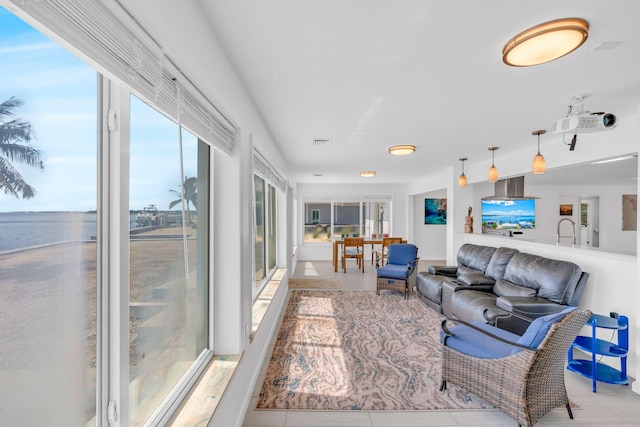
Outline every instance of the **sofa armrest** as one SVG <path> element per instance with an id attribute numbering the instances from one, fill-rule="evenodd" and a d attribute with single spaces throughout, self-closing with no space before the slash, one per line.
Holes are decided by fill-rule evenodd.
<path id="1" fill-rule="evenodd" d="M 493 285 L 483 284 L 479 285 L 460 285 L 455 288 L 454 292 L 456 292 L 464 290 L 468 290 L 479 291 L 489 293 L 493 293 Z"/>
<path id="2" fill-rule="evenodd" d="M 429 274 L 436 275 L 440 275 L 450 277 L 456 277 L 458 267 L 456 266 L 429 266 L 428 269 Z"/>
<path id="3" fill-rule="evenodd" d="M 514 313 L 525 318 L 533 319 L 548 314 L 559 312 L 565 309 L 565 305 L 558 304 L 545 298 L 536 296 L 529 297 L 513 296 L 501 296 L 496 301 L 496 306 L 508 312 Z"/>
<path id="4" fill-rule="evenodd" d="M 493 285 L 463 285 L 451 278 L 447 278 L 442 281 L 441 310 L 444 315 L 448 317 L 454 317 L 451 301 L 452 295 L 459 290 L 474 290 L 492 293 Z"/>

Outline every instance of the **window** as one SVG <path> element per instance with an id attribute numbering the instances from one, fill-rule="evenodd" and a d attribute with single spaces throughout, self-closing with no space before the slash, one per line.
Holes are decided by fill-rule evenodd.
<path id="1" fill-rule="evenodd" d="M 368 201 L 363 203 L 364 217 L 365 237 L 372 237 L 373 234 L 380 235 L 390 234 L 390 201 Z"/>
<path id="2" fill-rule="evenodd" d="M 96 411 L 97 331 L 97 304 L 99 291 L 97 277 L 96 205 L 97 201 L 97 73 L 5 9 L 0 8 L 0 43 L 3 47 L 0 63 L 0 101 L 10 114 L 0 116 L 0 158 L 11 163 L 10 171 L 19 173 L 15 178 L 0 172 L 0 316 L 2 323 L 0 330 L 0 415 L 2 425 L 55 426 L 95 424 Z M 8 154 L 11 145 L 25 147 L 32 145 L 40 150 L 40 156 L 32 155 L 33 167 Z M 24 133 L 12 133 L 9 122 L 18 118 Z M 15 188 L 15 195 L 5 193 L 5 188 Z M 15 186 L 22 178 L 27 186 Z M 31 143 L 22 136 L 31 134 Z"/>
<path id="3" fill-rule="evenodd" d="M 255 274 L 256 287 L 266 276 L 265 265 L 265 254 L 266 250 L 265 241 L 265 222 L 265 180 L 254 174 L 254 185 L 255 197 L 254 201 L 255 209 L 255 222 L 254 226 L 255 244 L 254 256 Z"/>
<path id="4" fill-rule="evenodd" d="M 275 187 L 258 175 L 254 175 L 254 205 L 255 209 L 254 230 L 255 241 L 254 256 L 255 279 L 254 296 L 258 294 L 264 285 L 268 276 L 276 268 L 277 250 L 277 191 Z"/>
<path id="5" fill-rule="evenodd" d="M 226 153 L 233 152 L 235 128 L 169 61 L 159 61 L 157 45 L 149 49 L 137 24 L 114 3 L 72 1 L 64 2 L 19 2 L 11 5 L 34 19 L 118 81 L 101 75 L 4 9 L 0 8 L 1 73 L 0 100 L 6 113 L 0 114 L 0 229 L 0 355 L 0 417 L 3 425 L 107 425 L 107 400 L 112 399 L 121 425 L 164 424 L 188 391 L 196 372 L 204 367 L 212 355 L 210 323 L 213 318 L 209 292 L 211 284 L 210 143 Z M 40 151 L 27 151 L 27 163 L 10 154 L 33 143 Z M 267 226 L 267 242 L 275 229 Z M 271 263 L 269 243 L 266 262 Z"/>
<path id="6" fill-rule="evenodd" d="M 267 242 L 268 267 L 271 272 L 276 266 L 277 252 L 276 254 L 277 246 L 277 195 L 275 187 L 269 184 L 267 188 L 268 190 L 268 197 L 269 201 L 268 208 L 269 209 L 268 213 Z"/>
<path id="7" fill-rule="evenodd" d="M 304 220 L 304 243 L 314 243 L 331 242 L 331 202 L 309 202 L 305 203 Z"/>
<path id="8" fill-rule="evenodd" d="M 361 231 L 361 225 L 360 203 L 333 203 L 333 230 L 332 234 L 338 236 L 347 236 L 357 237 L 362 236 Z"/>
<path id="9" fill-rule="evenodd" d="M 208 277 L 208 214 L 209 146 L 132 95 L 131 99 L 130 176 L 129 184 L 131 217 L 130 243 L 130 279 L 129 396 L 132 425 L 142 425 L 169 394 L 203 350 L 207 349 Z"/>
<path id="10" fill-rule="evenodd" d="M 304 243 L 321 243 L 330 242 L 332 235 L 338 236 L 355 235 L 370 238 L 375 234 L 390 234 L 390 220 L 391 202 L 385 197 L 367 198 L 357 201 L 334 201 L 330 202 L 310 201 L 304 203 Z"/>

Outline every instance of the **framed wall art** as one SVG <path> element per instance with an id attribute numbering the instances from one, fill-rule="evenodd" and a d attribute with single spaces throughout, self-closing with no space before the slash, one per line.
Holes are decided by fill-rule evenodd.
<path id="1" fill-rule="evenodd" d="M 559 207 L 559 215 L 562 216 L 572 216 L 573 214 L 573 205 L 571 204 L 560 204 Z"/>
<path id="2" fill-rule="evenodd" d="M 425 209 L 424 224 L 446 224 L 446 219 L 447 198 L 425 198 Z"/>

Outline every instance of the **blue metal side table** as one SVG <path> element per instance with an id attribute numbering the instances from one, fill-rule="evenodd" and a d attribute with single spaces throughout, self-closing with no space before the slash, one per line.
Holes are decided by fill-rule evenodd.
<path id="1" fill-rule="evenodd" d="M 578 373 L 593 380 L 593 392 L 596 393 L 596 381 L 613 384 L 628 385 L 627 368 L 627 356 L 629 343 L 628 336 L 628 316 L 618 315 L 613 312 L 611 316 L 606 316 L 594 314 L 586 324 L 591 327 L 592 332 L 591 336 L 578 336 L 568 351 L 568 370 Z M 617 342 L 607 341 L 596 337 L 597 328 L 617 331 Z M 598 356 L 614 357 L 620 359 L 620 370 L 616 369 L 597 360 Z M 574 359 L 573 352 L 574 348 L 591 354 L 591 359 Z"/>

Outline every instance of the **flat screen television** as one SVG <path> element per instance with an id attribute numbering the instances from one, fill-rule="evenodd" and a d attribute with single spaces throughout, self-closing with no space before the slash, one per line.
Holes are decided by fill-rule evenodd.
<path id="1" fill-rule="evenodd" d="M 535 199 L 505 200 L 496 200 L 482 199 L 482 227 L 494 229 L 535 229 Z"/>

